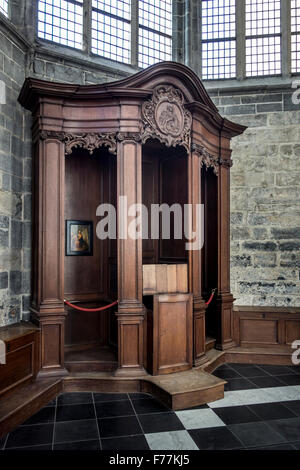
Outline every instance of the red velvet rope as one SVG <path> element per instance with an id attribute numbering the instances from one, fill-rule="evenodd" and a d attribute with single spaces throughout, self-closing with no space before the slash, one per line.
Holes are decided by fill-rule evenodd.
<path id="1" fill-rule="evenodd" d="M 207 307 L 209 304 L 210 304 L 213 298 L 216 291 L 216 289 L 213 289 L 210 297 L 208 301 L 205 303 Z"/>
<path id="2" fill-rule="evenodd" d="M 81 311 L 90 312 L 96 312 L 103 311 L 112 307 L 118 304 L 118 301 L 114 301 L 114 302 L 108 305 L 102 307 L 89 309 L 83 308 L 75 305 L 65 300 L 64 299 L 64 303 L 70 307 L 77 310 Z M 209 300 L 205 303 L 207 307 L 211 302 L 214 296 L 216 289 L 213 289 L 213 290 L 209 299 Z"/>
<path id="3" fill-rule="evenodd" d="M 70 307 L 77 310 L 81 311 L 90 312 L 95 312 L 102 311 L 108 309 L 113 306 L 117 304 L 119 302 L 117 301 L 116 301 L 108 305 L 102 307 L 89 309 L 84 308 L 74 305 L 69 302 L 65 300 L 64 299 L 64 303 Z"/>

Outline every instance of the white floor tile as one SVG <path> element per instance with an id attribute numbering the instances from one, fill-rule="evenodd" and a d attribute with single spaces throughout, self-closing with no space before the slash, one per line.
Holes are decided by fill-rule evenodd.
<path id="1" fill-rule="evenodd" d="M 173 431 L 171 432 L 156 433 L 150 434 L 145 434 L 146 439 L 151 450 L 198 450 L 197 446 L 187 431 Z"/>
<path id="2" fill-rule="evenodd" d="M 176 414 L 181 421 L 185 428 L 189 430 L 192 429 L 208 428 L 213 427 L 225 426 L 225 423 L 216 415 L 212 409 L 206 408 L 208 409 L 185 410 L 176 412 Z"/>
<path id="3" fill-rule="evenodd" d="M 224 398 L 207 404 L 211 408 L 217 408 L 233 406 L 240 406 L 244 403 L 242 403 L 237 395 L 234 395 L 235 392 L 225 392 L 224 394 Z"/>
<path id="4" fill-rule="evenodd" d="M 294 386 L 272 387 L 269 388 L 255 389 L 233 391 L 224 393 L 224 399 L 207 404 L 212 408 L 218 408 L 222 407 L 235 406 L 257 404 L 276 402 L 288 401 L 295 400 L 300 400 L 300 385 Z"/>

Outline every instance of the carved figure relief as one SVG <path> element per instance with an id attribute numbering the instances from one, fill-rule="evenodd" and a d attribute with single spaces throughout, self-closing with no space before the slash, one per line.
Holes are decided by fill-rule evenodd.
<path id="1" fill-rule="evenodd" d="M 154 89 L 152 99 L 143 103 L 142 110 L 143 122 L 142 141 L 144 142 L 150 138 L 156 138 L 168 146 L 173 146 L 180 145 L 185 147 L 189 153 L 190 147 L 190 134 L 191 130 L 192 116 L 190 112 L 184 108 L 184 99 L 181 91 L 170 85 L 160 85 Z"/>

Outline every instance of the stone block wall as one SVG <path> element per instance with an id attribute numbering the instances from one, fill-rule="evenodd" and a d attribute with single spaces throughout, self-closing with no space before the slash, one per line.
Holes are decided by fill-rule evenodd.
<path id="1" fill-rule="evenodd" d="M 236 298 L 236 305 L 296 306 L 300 306 L 300 106 L 292 103 L 292 88 L 261 90 L 212 93 L 213 98 L 221 113 L 230 119 L 248 127 L 245 133 L 232 141 L 232 150 L 233 166 L 231 172 L 231 282 L 233 294 Z"/>
<path id="2" fill-rule="evenodd" d="M 26 43 L 9 31 L 1 23 L 0 34 L 0 79 L 5 85 L 5 103 L 0 104 L 0 326 L 18 321 L 22 316 L 26 319 L 29 313 L 31 249 L 31 120 L 30 114 L 21 107 L 17 101 L 18 94 L 25 78 L 26 58 Z"/>
<path id="3" fill-rule="evenodd" d="M 233 162 L 231 185 L 231 261 L 232 290 L 238 305 L 300 306 L 300 163 L 300 105 L 293 105 L 291 98 L 292 89 L 273 87 L 269 78 L 267 89 L 238 89 L 234 91 L 214 90 L 209 91 L 221 114 L 248 127 L 246 133 L 232 140 Z M 47 80 L 86 84 L 116 80 L 136 71 L 126 66 L 110 64 L 105 60 L 88 57 L 84 60 L 82 53 L 37 40 L 30 42 L 33 32 L 27 33 L 27 39 L 22 35 L 26 29 L 22 25 L 15 28 L 0 19 L 0 78 L 6 85 L 6 104 L 0 104 L 0 326 L 29 318 L 31 265 L 31 116 L 16 101 L 26 75 Z"/>

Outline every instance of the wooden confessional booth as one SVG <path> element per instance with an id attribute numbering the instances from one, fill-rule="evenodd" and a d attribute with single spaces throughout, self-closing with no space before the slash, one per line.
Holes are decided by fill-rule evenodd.
<path id="1" fill-rule="evenodd" d="M 229 283 L 229 196 L 231 159 L 230 139 L 243 132 L 245 128 L 222 118 L 196 75 L 187 66 L 165 61 L 124 79 L 106 84 L 84 86 L 43 81 L 32 78 L 26 79 L 19 98 L 23 106 L 33 112 L 33 278 L 32 318 L 41 330 L 40 375 L 64 375 L 79 372 L 110 372 L 113 377 L 139 377 L 148 373 L 155 376 L 187 370 L 206 362 L 206 336 L 213 337 L 218 349 L 229 349 L 233 344 L 232 296 Z M 126 196 L 128 205 L 143 202 L 148 209 L 153 204 L 192 204 L 188 219 L 188 232 L 196 231 L 196 204 L 204 204 L 204 245 L 202 249 L 186 250 L 186 238 L 177 239 L 173 231 L 169 240 L 158 237 L 150 239 L 123 237 L 98 239 L 95 228 L 101 219 L 97 207 L 105 202 L 118 208 L 120 196 Z M 118 305 L 102 312 L 80 311 L 65 306 L 64 299 L 81 308 L 92 309 L 118 300 Z M 213 288 L 218 289 L 208 309 L 206 302 Z M 133 217 L 129 213 L 127 221 L 128 226 Z"/>

